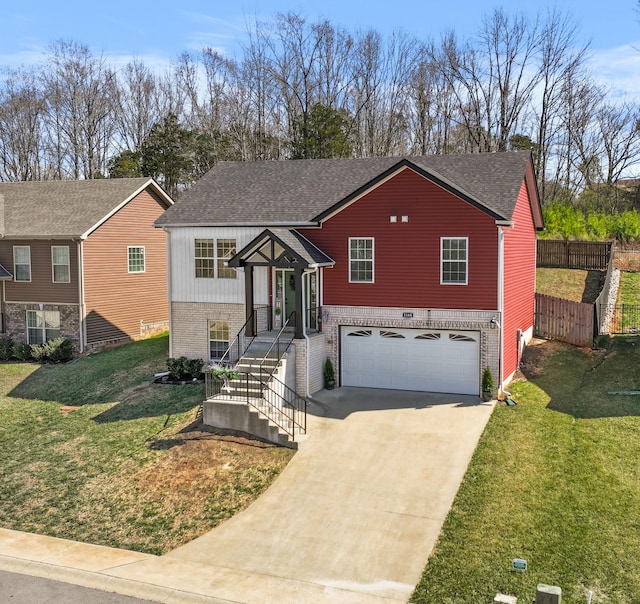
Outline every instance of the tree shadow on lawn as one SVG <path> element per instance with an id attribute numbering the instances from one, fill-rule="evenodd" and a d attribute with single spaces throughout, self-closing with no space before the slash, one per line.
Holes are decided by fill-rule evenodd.
<path id="1" fill-rule="evenodd" d="M 161 385 L 150 383 L 145 383 L 127 391 L 116 404 L 105 411 L 95 416 L 93 420 L 98 423 L 105 423 L 161 416 L 165 415 L 169 416 L 184 413 L 201 404 L 204 399 L 204 387 L 200 385 Z"/>
<path id="2" fill-rule="evenodd" d="M 570 415 L 577 419 L 587 419 L 640 416 L 640 394 L 632 394 L 640 391 L 640 373 L 636 370 L 640 365 L 640 337 L 615 337 L 606 348 L 591 350 L 551 341 L 528 346 L 522 360 L 521 371 L 526 378 L 544 391 L 551 399 L 547 406 L 548 409 Z"/>
<path id="3" fill-rule="evenodd" d="M 172 385 L 157 384 L 148 381 L 127 387 L 121 383 L 115 375 L 110 379 L 100 379 L 92 383 L 91 387 L 74 381 L 73 372 L 63 373 L 66 367 L 43 365 L 30 374 L 12 389 L 6 396 L 26 400 L 40 400 L 60 405 L 62 411 L 67 407 L 81 408 L 90 405 L 113 405 L 92 419 L 99 423 L 103 423 L 179 414 L 188 411 L 201 403 L 205 398 L 204 386 L 200 384 Z"/>

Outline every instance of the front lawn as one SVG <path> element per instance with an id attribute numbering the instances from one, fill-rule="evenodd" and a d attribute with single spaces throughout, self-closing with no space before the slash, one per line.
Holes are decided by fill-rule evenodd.
<path id="1" fill-rule="evenodd" d="M 151 384 L 152 373 L 165 370 L 169 338 L 161 336 L 88 356 L 63 366 L 41 366 L 21 363 L 0 365 L 0 527 L 157 554 L 162 554 L 196 537 L 248 505 L 268 486 L 289 461 L 292 451 L 219 431 L 205 431 L 196 419 L 205 392 L 202 385 L 175 386 Z"/>
<path id="2" fill-rule="evenodd" d="M 551 342 L 527 348 L 524 369 L 529 379 L 512 385 L 512 393 L 519 403 L 515 408 L 498 404 L 483 435 L 443 529 L 442 535 L 411 601 L 433 604 L 466 604 L 492 601 L 497 593 L 516 595 L 520 603 L 533 601 L 537 583 L 561 586 L 564 604 L 584 604 L 589 590 L 593 590 L 593 603 L 631 604 L 637 602 L 640 592 L 640 570 L 635 562 L 640 554 L 640 395 L 608 393 L 640 390 L 640 337 L 616 338 L 610 349 L 593 352 Z M 526 558 L 529 567 L 523 574 L 510 570 L 513 558 Z"/>

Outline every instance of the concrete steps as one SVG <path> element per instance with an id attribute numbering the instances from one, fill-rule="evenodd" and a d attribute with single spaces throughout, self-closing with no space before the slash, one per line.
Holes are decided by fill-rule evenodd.
<path id="1" fill-rule="evenodd" d="M 268 384 L 280 365 L 279 355 L 283 352 L 275 347 L 271 350 L 276 332 L 271 332 L 257 336 L 238 363 L 236 368 L 241 377 L 228 381 L 228 390 L 218 395 L 214 401 L 205 401 L 203 412 L 205 422 L 220 427 L 244 431 L 279 445 L 297 449 L 297 444 L 285 430 L 293 432 L 293 422 L 273 409 L 265 400 L 263 383 Z M 278 417 L 271 417 L 276 413 Z"/>

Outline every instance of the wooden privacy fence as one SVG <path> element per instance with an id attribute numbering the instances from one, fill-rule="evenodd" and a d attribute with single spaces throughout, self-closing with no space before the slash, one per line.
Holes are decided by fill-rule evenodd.
<path id="1" fill-rule="evenodd" d="M 593 270 L 606 270 L 609 261 L 613 242 L 605 242 L 573 241 L 559 240 L 537 240 L 537 267 L 562 268 Z"/>
<path id="2" fill-rule="evenodd" d="M 594 304 L 576 302 L 537 293 L 535 297 L 535 320 L 534 331 L 535 335 L 543 338 L 557 340 L 579 346 L 591 346 L 594 338 Z"/>

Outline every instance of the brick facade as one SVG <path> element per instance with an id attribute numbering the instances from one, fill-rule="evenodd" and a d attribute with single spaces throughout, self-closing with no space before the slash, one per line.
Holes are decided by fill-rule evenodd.
<path id="1" fill-rule="evenodd" d="M 5 333 L 17 342 L 27 342 L 26 310 L 60 311 L 60 333 L 61 337 L 69 338 L 73 342 L 75 351 L 79 350 L 80 322 L 79 306 L 75 304 L 43 304 L 6 302 L 5 305 L 5 314 L 4 318 L 5 326 Z"/>
<path id="2" fill-rule="evenodd" d="M 231 343 L 246 321 L 244 304 L 204 303 L 172 302 L 171 307 L 170 353 L 172 357 L 185 356 L 189 358 L 201 358 L 205 360 L 209 360 L 209 322 L 216 320 L 229 321 L 229 337 Z"/>

